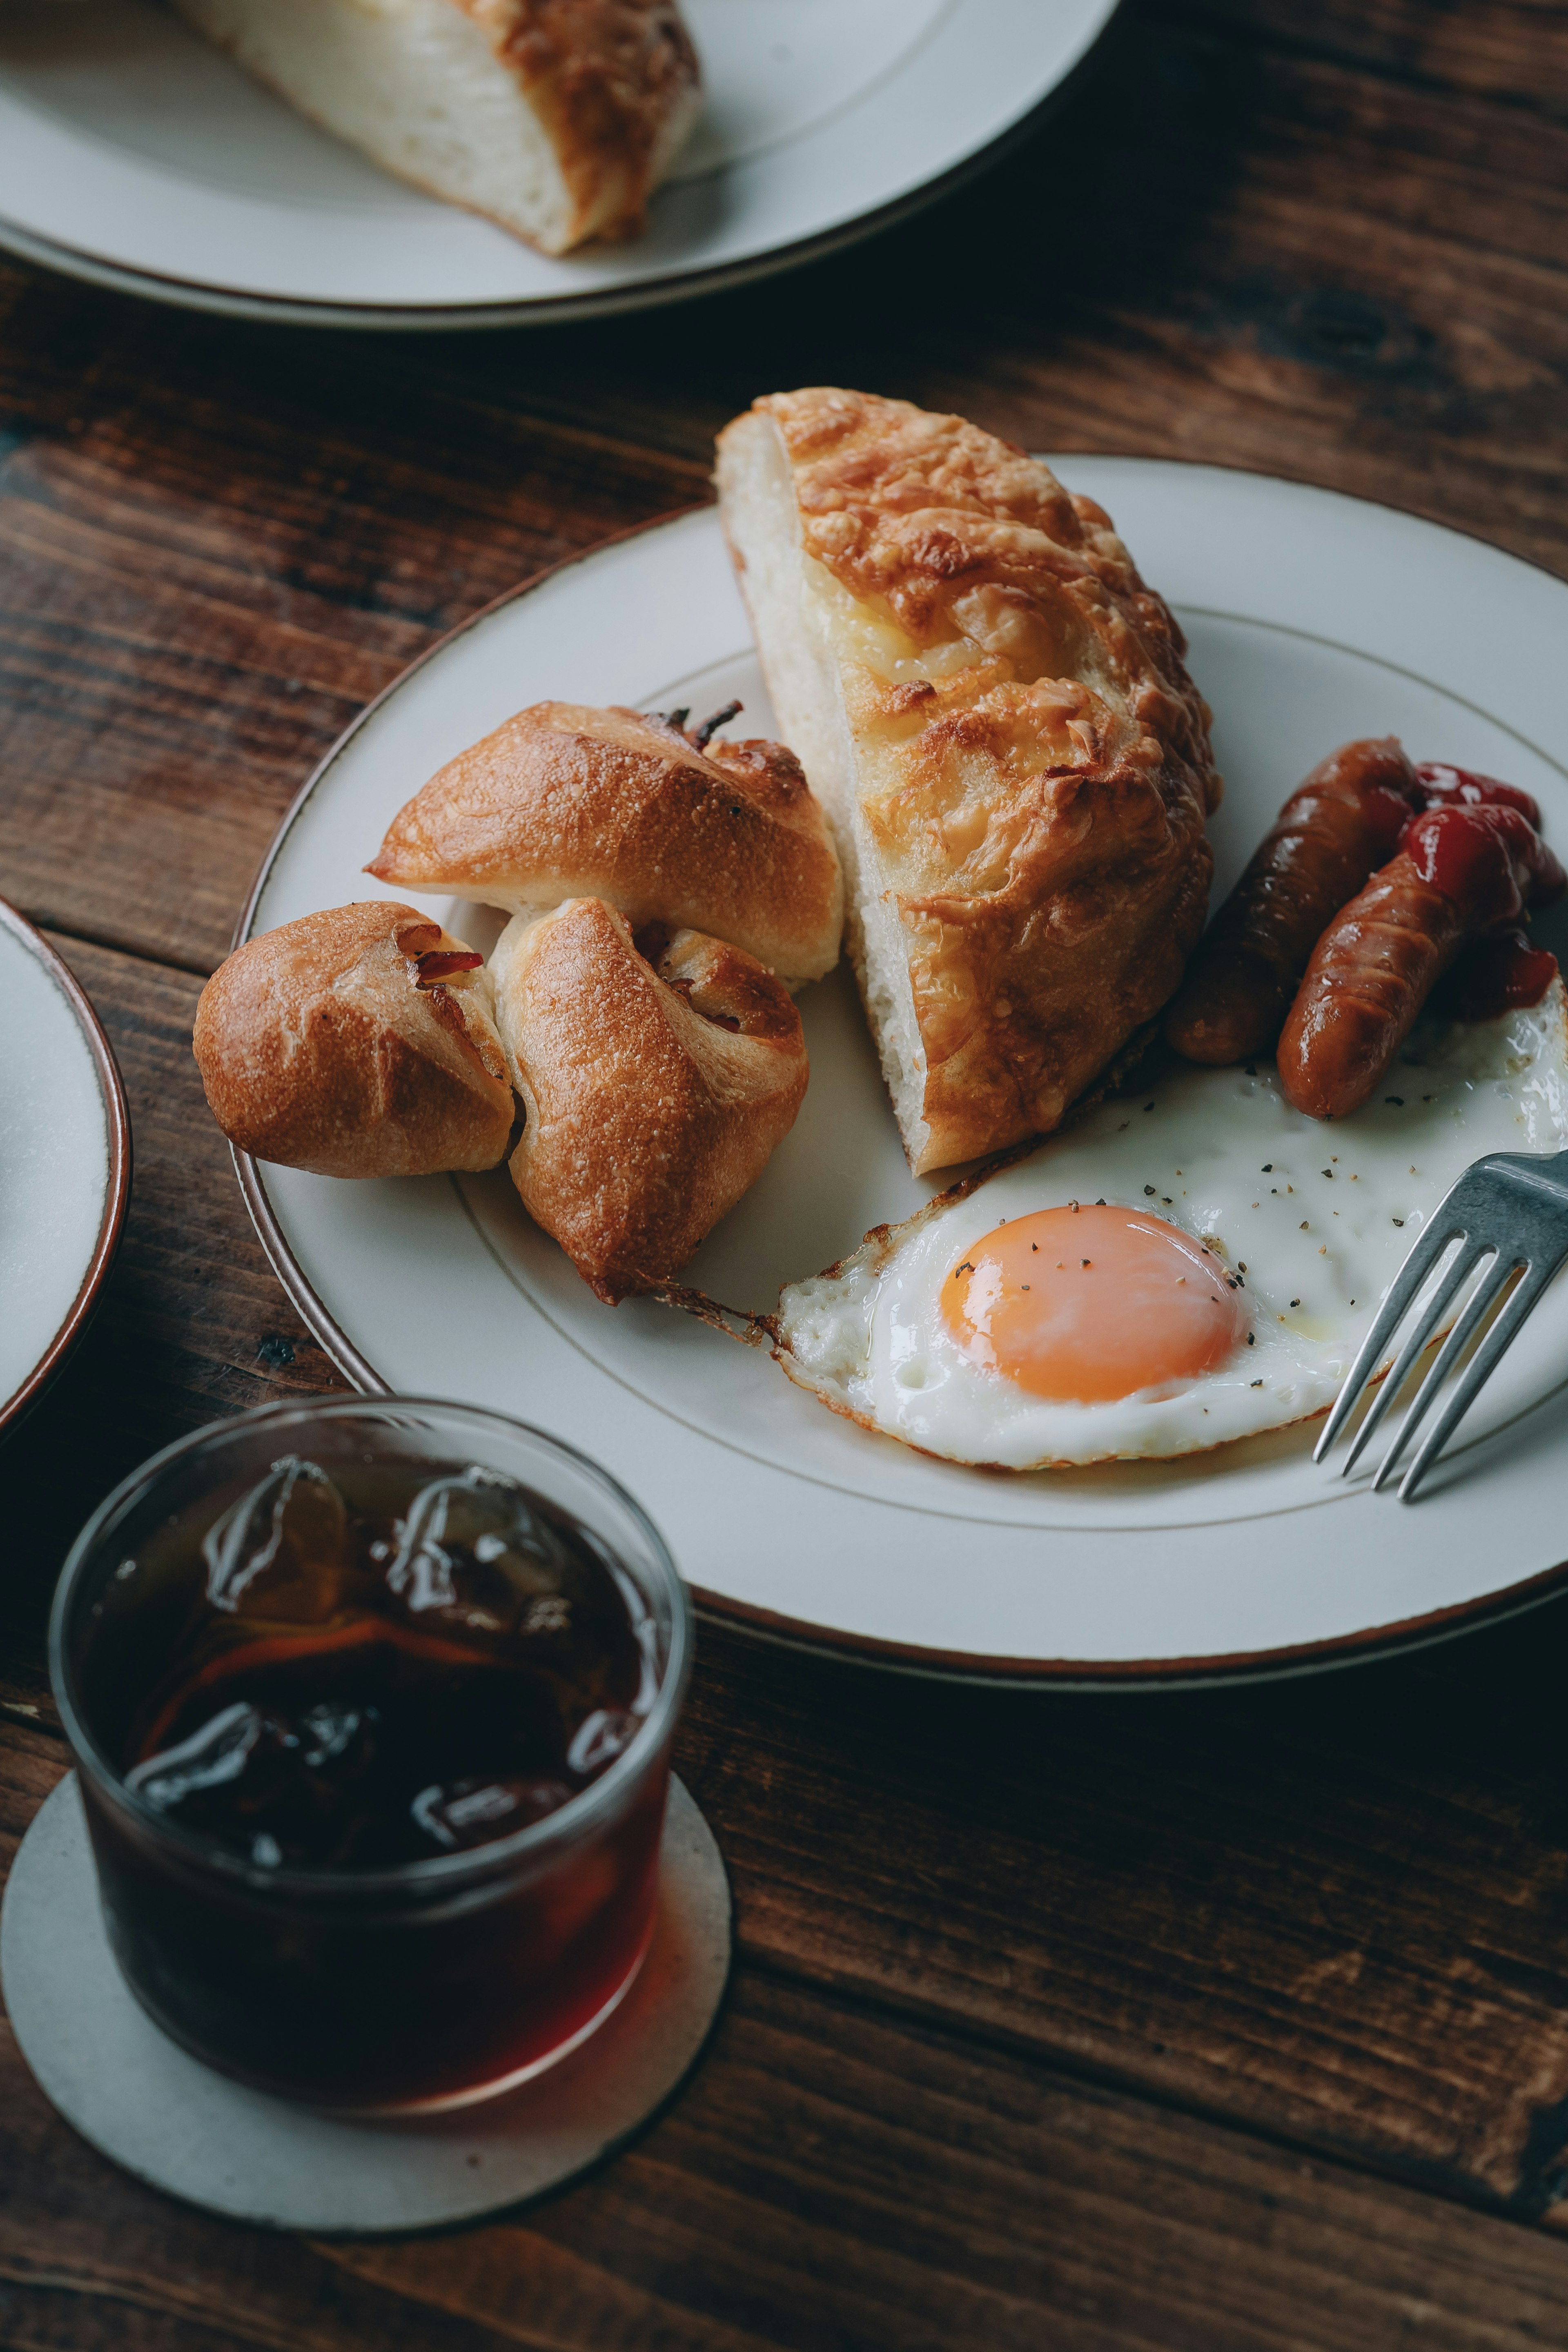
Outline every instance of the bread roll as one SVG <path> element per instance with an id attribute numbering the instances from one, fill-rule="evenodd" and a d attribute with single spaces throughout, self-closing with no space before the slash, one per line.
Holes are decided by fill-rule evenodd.
<path id="1" fill-rule="evenodd" d="M 1203 924 L 1213 861 L 1204 824 L 1222 789 L 1210 755 L 1207 710 L 1184 667 L 1182 633 L 1093 500 L 1068 495 L 1047 467 L 960 419 L 851 392 L 822 388 L 763 398 L 720 436 L 718 474 L 723 518 L 778 720 L 827 810 L 846 870 L 850 947 L 911 1167 L 918 1172 L 967 1160 L 1048 1129 L 1174 989 Z"/>
<path id="2" fill-rule="evenodd" d="M 752 1182 L 794 1121 L 808 1082 L 799 1014 L 780 982 L 736 947 L 688 929 L 640 933 L 644 957 L 625 918 L 600 899 L 579 898 L 546 913 L 514 917 L 491 956 L 497 1022 L 526 1117 L 510 1170 L 528 1212 L 558 1241 L 586 1282 L 608 1304 L 666 1282 Z"/>
<path id="3" fill-rule="evenodd" d="M 710 742 L 660 717 L 547 701 L 524 710 L 448 764 L 400 812 L 367 871 L 393 887 L 456 893 L 514 911 L 595 896 L 624 912 L 634 926 L 656 919 L 700 930 L 741 947 L 792 984 L 822 976 L 837 960 L 844 891 L 837 856 L 821 811 L 793 753 L 769 741 Z"/>
<path id="4" fill-rule="evenodd" d="M 364 152 L 387 171 L 440 197 L 485 215 L 551 256 L 590 239 L 627 237 L 643 227 L 647 200 L 694 123 L 701 101 L 697 58 L 674 0 L 174 0 L 182 16 L 308 117 Z"/>
<path id="5" fill-rule="evenodd" d="M 258 1158 L 341 1178 L 377 1177 L 489 1168 L 501 1158 L 515 1121 L 515 1108 L 504 1055 L 491 1018 L 489 977 L 479 958 L 430 919 L 405 906 L 374 900 L 310 915 L 249 941 L 230 956 L 205 984 L 198 1004 L 192 1044 L 214 1117 L 231 1142 Z"/>

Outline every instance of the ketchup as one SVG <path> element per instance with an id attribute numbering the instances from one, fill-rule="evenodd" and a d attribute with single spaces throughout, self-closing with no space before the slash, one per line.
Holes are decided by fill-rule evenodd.
<path id="1" fill-rule="evenodd" d="M 1517 810 L 1535 830 L 1541 829 L 1541 811 L 1534 798 L 1520 789 L 1492 778 L 1440 762 L 1418 764 L 1415 772 L 1423 787 L 1428 804 L 1499 805 Z"/>
<path id="2" fill-rule="evenodd" d="M 1568 889 L 1568 876 L 1521 811 L 1506 803 L 1449 803 L 1432 807 L 1411 819 L 1400 837 L 1400 852 L 1409 856 L 1421 880 L 1440 891 L 1463 911 L 1469 929 L 1485 932 L 1513 922 L 1528 902 L 1546 903 Z"/>
<path id="3" fill-rule="evenodd" d="M 1515 929 L 1473 942 L 1463 953 L 1441 986 L 1436 1008 L 1447 1017 L 1467 1023 L 1496 1019 L 1508 1011 L 1531 1007 L 1540 1002 L 1558 972 L 1558 961 L 1551 951 L 1532 946 L 1524 931 Z"/>

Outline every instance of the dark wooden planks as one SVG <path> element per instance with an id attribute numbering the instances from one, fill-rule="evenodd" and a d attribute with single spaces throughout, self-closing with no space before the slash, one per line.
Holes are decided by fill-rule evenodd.
<path id="1" fill-rule="evenodd" d="M 299 782 L 360 706 L 437 635 L 522 577 L 616 530 L 702 496 L 706 471 L 583 431 L 531 429 L 501 404 L 421 380 L 376 340 L 283 334 L 169 314 L 11 270 L 0 271 L 0 863 L 9 894 L 37 917 L 202 970 L 222 958 L 248 878 Z"/>
<path id="2" fill-rule="evenodd" d="M 506 2343 L 556 2352 L 855 2352 L 1058 2347 L 1064 2352 L 1378 2352 L 1406 2336 L 1439 2352 L 1487 2352 L 1568 2342 L 1568 2246 L 1494 2218 L 1468 2212 L 931 2030 L 742 1969 L 703 2065 L 647 2135 L 584 2184 L 517 2217 L 417 2242 L 316 2245 L 231 2226 L 166 2202 L 100 2159 L 50 2111 L 0 2021 L 0 2342 L 179 2352 L 256 2346 L 290 2352 L 472 2352 Z M 0 1724 L 0 1866 L 63 1761 L 57 1741 Z"/>

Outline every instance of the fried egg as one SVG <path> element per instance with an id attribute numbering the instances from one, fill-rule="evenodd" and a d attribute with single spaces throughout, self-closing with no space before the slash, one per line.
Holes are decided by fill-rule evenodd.
<path id="1" fill-rule="evenodd" d="M 938 1198 L 897 1226 L 877 1228 L 847 1260 L 781 1294 L 777 1356 L 790 1377 L 835 1409 L 921 1450 L 952 1460 L 1020 1471 L 1121 1458 L 1168 1458 L 1285 1425 L 1326 1409 L 1408 1250 L 1464 1168 L 1489 1151 L 1552 1152 L 1568 1148 L 1568 1000 L 1558 979 L 1539 1005 L 1480 1024 L 1419 1024 L 1373 1102 L 1342 1122 L 1316 1122 L 1286 1103 L 1271 1062 L 1223 1069 L 1170 1064 L 1144 1089 L 1100 1103 L 1023 1160 Z"/>

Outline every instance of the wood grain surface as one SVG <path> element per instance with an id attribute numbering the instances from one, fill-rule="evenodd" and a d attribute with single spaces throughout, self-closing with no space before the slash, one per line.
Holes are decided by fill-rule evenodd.
<path id="1" fill-rule="evenodd" d="M 0 891 L 50 930 L 106 1021 L 132 1099 L 137 1178 L 124 1247 L 88 1339 L 0 1462 L 0 1866 L 67 1761 L 43 1675 L 43 1621 L 64 1546 L 96 1497 L 152 1448 L 223 1411 L 341 1382 L 290 1311 L 257 1247 L 189 1057 L 189 1020 L 275 824 L 308 771 L 363 702 L 439 634 L 541 566 L 706 495 L 712 431 L 759 389 L 834 379 L 958 407 L 1030 446 L 1166 454 L 1284 472 L 1432 515 L 1568 572 L 1568 6 L 1528 0 L 1139 0 L 1066 109 L 997 171 L 874 245 L 739 295 L 564 331 L 442 338 L 269 330 L 165 310 L 0 263 Z M 706 1629 L 679 1758 L 734 1874 L 741 1959 L 721 2030 L 700 2071 L 633 2148 L 579 2187 L 497 2223 L 424 2240 L 347 2246 L 270 2237 L 184 2210 L 116 2173 L 52 2116 L 0 2025 L 0 2346 L 28 2352 L 188 2352 L 249 2345 L 321 2352 L 917 2350 L 998 2345 L 1094 2352 L 1568 2347 L 1568 1610 L 1557 1605 L 1416 1657 L 1267 1689 L 1108 1698 L 998 1695 L 888 1678 Z"/>

